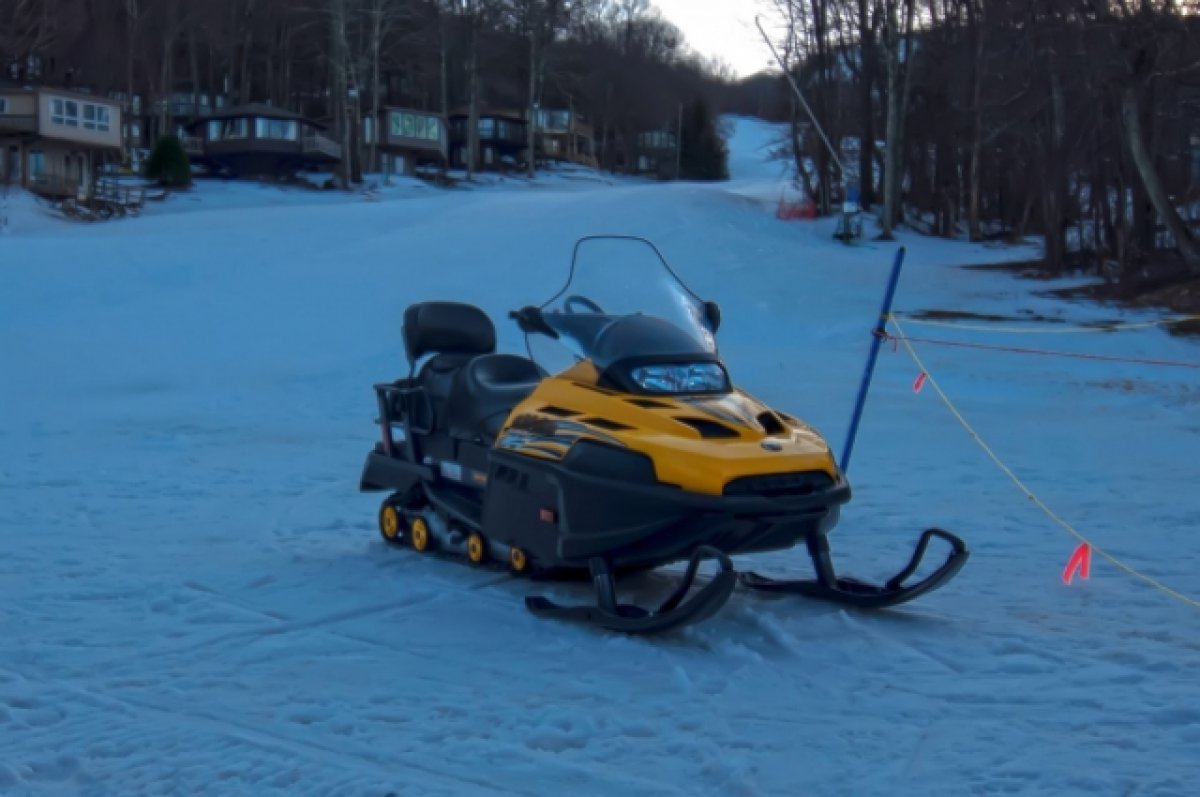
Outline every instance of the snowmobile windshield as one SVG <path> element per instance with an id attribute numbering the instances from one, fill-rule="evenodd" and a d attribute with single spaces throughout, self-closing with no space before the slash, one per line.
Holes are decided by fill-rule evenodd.
<path id="1" fill-rule="evenodd" d="M 689 373 L 660 368 L 641 374 L 652 383 L 663 383 L 662 392 L 672 392 L 662 380 L 698 380 L 699 390 L 718 389 L 711 383 L 719 369 L 720 383 L 725 384 L 724 372 L 717 363 L 716 327 L 718 323 L 716 306 L 702 300 L 681 282 L 655 246 L 642 238 L 617 236 L 585 237 L 576 244 L 567 285 L 540 307 L 545 324 L 558 336 L 556 340 L 537 335 L 529 336 L 530 352 L 547 370 L 558 371 L 580 359 L 590 359 L 601 372 L 619 363 L 653 366 L 697 366 Z M 558 356 L 549 350 L 557 345 Z M 572 356 L 564 361 L 563 352 Z"/>

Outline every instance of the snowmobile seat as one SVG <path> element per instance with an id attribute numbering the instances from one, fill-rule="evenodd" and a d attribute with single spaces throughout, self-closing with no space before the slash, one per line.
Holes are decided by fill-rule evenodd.
<path id="1" fill-rule="evenodd" d="M 496 339 L 494 326 L 486 314 L 475 306 L 463 303 L 440 301 L 431 301 L 411 305 L 405 311 L 403 323 L 403 335 L 407 357 L 411 367 L 424 355 L 429 353 L 467 355 L 489 354 L 495 351 Z"/>
<path id="2" fill-rule="evenodd" d="M 492 322 L 482 310 L 470 304 L 444 301 L 431 301 L 410 305 L 404 313 L 403 334 L 406 355 L 411 367 L 415 367 L 422 357 L 432 354 L 417 373 L 417 382 L 423 389 L 428 400 L 425 406 L 432 417 L 420 417 L 420 425 L 432 428 L 443 424 L 446 404 L 453 387 L 455 375 L 473 357 L 492 353 L 495 349 L 495 331 Z"/>
<path id="3" fill-rule="evenodd" d="M 512 408 L 530 394 L 545 374 L 532 360 L 514 355 L 494 353 L 496 342 L 495 328 L 485 312 L 472 305 L 456 302 L 432 301 L 411 305 L 404 313 L 403 338 L 410 365 L 415 365 L 424 355 L 433 354 L 420 369 L 417 380 L 426 393 L 434 416 L 431 423 L 457 437 L 490 441 L 495 438 Z"/>
<path id="4" fill-rule="evenodd" d="M 513 408 L 531 394 L 546 373 L 530 359 L 510 354 L 486 354 L 471 358 L 456 374 L 446 407 L 450 435 L 457 437 L 490 443 L 496 438 Z"/>

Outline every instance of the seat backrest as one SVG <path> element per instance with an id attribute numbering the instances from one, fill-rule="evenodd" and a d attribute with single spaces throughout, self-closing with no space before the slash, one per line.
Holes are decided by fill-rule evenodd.
<path id="1" fill-rule="evenodd" d="M 496 343 L 495 329 L 487 315 L 480 309 L 472 305 L 456 302 L 432 301 L 411 305 L 404 311 L 403 334 L 406 352 L 410 365 L 414 365 L 426 353 L 450 354 L 486 354 L 494 352 Z"/>

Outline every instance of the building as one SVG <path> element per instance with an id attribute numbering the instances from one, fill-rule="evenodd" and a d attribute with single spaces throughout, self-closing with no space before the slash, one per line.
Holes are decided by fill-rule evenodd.
<path id="1" fill-rule="evenodd" d="M 593 128 L 577 113 L 572 110 L 539 109 L 536 113 L 539 154 L 539 158 L 570 162 L 593 167 L 597 166 Z"/>
<path id="2" fill-rule="evenodd" d="M 282 177 L 304 169 L 319 170 L 330 167 L 342 160 L 342 146 L 324 133 L 325 125 L 282 108 L 261 104 L 248 104 L 221 109 L 187 124 L 185 128 L 184 147 L 192 161 L 235 176 Z"/>
<path id="3" fill-rule="evenodd" d="M 524 112 L 498 109 L 480 110 L 478 122 L 479 128 L 479 149 L 475 166 L 482 170 L 501 170 L 522 165 L 527 147 L 527 125 Z M 449 114 L 450 150 L 450 165 L 456 168 L 466 168 L 469 143 L 468 129 L 469 113 L 466 109 L 459 109 Z"/>
<path id="4" fill-rule="evenodd" d="M 104 164 L 121 162 L 123 135 L 122 109 L 119 101 L 77 92 L 48 88 L 6 88 L 0 85 L 0 181 L 20 185 L 42 195 L 61 199 L 90 193 L 97 173 Z"/>
<path id="5" fill-rule="evenodd" d="M 663 179 L 677 177 L 678 152 L 676 134 L 672 130 L 660 129 L 640 132 L 636 136 L 634 149 L 631 160 L 632 172 L 636 174 L 653 176 Z"/>
<path id="6" fill-rule="evenodd" d="M 370 145 L 375 144 L 376 162 L 368 165 L 368 170 L 394 174 L 413 174 L 417 167 L 429 165 L 444 168 L 448 162 L 449 137 L 446 119 L 439 113 L 396 107 L 381 108 L 377 119 L 369 115 L 363 118 L 364 161 L 370 158 Z"/>

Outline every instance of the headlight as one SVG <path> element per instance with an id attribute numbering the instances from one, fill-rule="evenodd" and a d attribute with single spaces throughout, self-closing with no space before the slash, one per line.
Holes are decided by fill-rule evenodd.
<path id="1" fill-rule="evenodd" d="M 646 392 L 666 394 L 726 392 L 729 388 L 727 376 L 722 366 L 716 363 L 682 363 L 680 364 L 659 364 L 642 366 L 632 369 L 630 374 L 634 382 Z"/>

